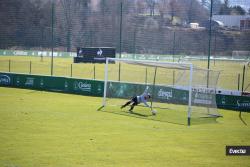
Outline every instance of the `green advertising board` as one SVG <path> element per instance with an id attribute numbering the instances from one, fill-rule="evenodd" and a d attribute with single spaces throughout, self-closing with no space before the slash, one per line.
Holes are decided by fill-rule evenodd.
<path id="1" fill-rule="evenodd" d="M 46 51 L 30 50 L 4 50 L 0 49 L 0 55 L 5 56 L 37 56 L 41 57 L 42 56 L 46 57 L 47 56 L 51 56 L 52 54 L 52 52 L 50 51 Z M 74 52 L 60 52 L 54 51 L 53 54 L 54 57 L 75 57 L 76 55 L 76 53 Z"/>
<path id="2" fill-rule="evenodd" d="M 5 86 L 30 89 L 52 91 L 85 95 L 92 96 L 103 97 L 104 83 L 105 82 L 97 80 L 92 80 L 80 79 L 65 77 L 44 76 L 36 75 L 19 74 L 11 73 L 0 73 L 0 86 Z M 164 86 L 156 86 L 154 87 L 149 85 L 150 89 L 149 91 L 154 99 L 154 101 L 171 103 L 186 104 L 188 103 L 188 91 Z M 207 100 L 215 100 L 218 108 L 234 110 L 243 111 L 250 111 L 250 96 L 239 96 L 229 95 L 217 94 L 215 99 L 206 96 Z M 108 89 L 107 96 L 117 98 L 124 98 L 128 99 L 134 96 L 142 93 L 145 89 L 146 85 L 130 83 L 114 82 L 108 82 Z M 192 95 L 193 99 L 198 101 L 196 95 L 203 96 L 202 92 L 196 92 Z"/>
<path id="3" fill-rule="evenodd" d="M 220 108 L 234 110 L 250 112 L 250 97 L 248 96 L 241 96 L 225 95 L 217 94 L 217 98 L 216 99 L 217 103 L 217 107 Z"/>
<path id="4" fill-rule="evenodd" d="M 78 94 L 94 96 L 102 97 L 103 95 L 103 82 L 101 81 L 93 80 L 75 79 L 76 78 L 59 77 L 48 76 L 30 75 L 20 74 L 6 73 L 0 73 L 0 85 L 3 86 L 7 86 L 24 88 L 31 89 L 41 90 L 54 91 L 61 92 Z"/>
<path id="5" fill-rule="evenodd" d="M 177 89 L 165 86 L 157 86 L 147 85 L 149 88 L 148 92 L 152 95 L 153 100 L 157 102 L 175 103 L 182 104 L 187 104 L 188 102 L 188 91 L 184 90 Z M 118 98 L 123 98 L 127 99 L 140 94 L 146 89 L 146 85 L 141 84 L 126 83 L 118 82 L 109 82 L 107 86 L 108 86 L 107 97 Z"/>

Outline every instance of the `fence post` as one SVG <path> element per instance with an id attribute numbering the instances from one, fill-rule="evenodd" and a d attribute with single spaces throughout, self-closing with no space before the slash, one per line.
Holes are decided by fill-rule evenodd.
<path id="1" fill-rule="evenodd" d="M 11 60 L 9 58 L 9 72 L 11 72 Z"/>
<path id="2" fill-rule="evenodd" d="M 72 78 L 73 69 L 73 65 L 71 63 L 71 70 L 70 75 Z"/>
<path id="3" fill-rule="evenodd" d="M 96 77 L 96 75 L 95 71 L 96 73 L 95 68 L 95 63 L 93 68 L 94 74 L 94 81 Z"/>
<path id="4" fill-rule="evenodd" d="M 240 89 L 240 74 L 238 74 L 238 92 Z"/>
<path id="5" fill-rule="evenodd" d="M 33 61 L 30 61 L 29 74 L 31 74 L 32 62 Z"/>
<path id="6" fill-rule="evenodd" d="M 173 72 L 173 87 L 175 84 L 175 69 Z"/>

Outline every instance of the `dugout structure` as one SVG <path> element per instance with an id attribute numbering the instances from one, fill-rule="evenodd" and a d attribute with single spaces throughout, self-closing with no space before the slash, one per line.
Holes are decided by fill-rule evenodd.
<path id="1" fill-rule="evenodd" d="M 208 70 L 194 67 L 192 63 L 183 63 L 135 60 L 112 58 L 107 58 L 106 62 L 105 71 L 104 93 L 102 105 L 103 107 L 107 107 L 106 111 L 112 110 L 114 112 L 127 113 L 128 108 L 121 111 L 120 106 L 125 102 L 135 96 L 142 94 L 147 86 L 152 99 L 148 102 L 152 108 L 147 108 L 142 105 L 141 107 L 136 107 L 135 114 L 147 118 L 170 122 L 177 122 L 183 124 L 191 125 L 191 122 L 204 121 L 210 118 L 216 118 L 220 116 L 217 110 L 216 99 L 216 87 L 219 76 L 219 72 L 217 71 Z M 152 117 L 150 110 L 155 109 L 157 110 L 157 115 Z"/>

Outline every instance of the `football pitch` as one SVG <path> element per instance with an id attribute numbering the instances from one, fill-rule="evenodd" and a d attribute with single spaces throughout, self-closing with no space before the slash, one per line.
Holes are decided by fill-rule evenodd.
<path id="1" fill-rule="evenodd" d="M 5 72 L 9 72 L 20 73 L 44 75 L 51 75 L 51 57 L 44 57 L 42 62 L 40 57 L 26 56 L 0 56 L 0 71 Z M 53 75 L 56 76 L 62 76 L 71 77 L 78 78 L 93 79 L 104 80 L 104 74 L 105 64 L 77 63 L 73 63 L 73 58 L 61 58 L 57 57 L 54 58 Z M 211 61 L 210 69 L 220 71 L 220 75 L 217 87 L 220 89 L 239 90 L 237 89 L 241 90 L 242 86 L 243 72 L 243 67 L 246 62 L 228 61 Z M 244 78 L 244 90 L 250 92 L 250 69 L 247 65 L 246 72 Z M 207 68 L 207 61 L 191 61 L 196 67 Z M 172 77 L 174 71 L 169 70 L 164 77 L 158 79 L 162 80 L 167 79 Z M 124 74 L 123 70 L 124 71 L 128 70 L 130 66 L 121 66 L 121 73 Z M 118 67 L 114 70 L 114 74 L 116 81 L 118 78 Z M 137 76 L 133 78 L 146 77 L 144 76 Z M 171 78 L 168 82 L 172 83 Z M 146 79 L 142 79 L 143 82 Z M 70 68 L 72 64 L 72 69 Z M 137 70 L 133 68 L 132 70 Z M 153 74 L 148 77 L 153 76 Z"/>
<path id="2" fill-rule="evenodd" d="M 96 111 L 101 106 L 102 98 L 31 90 L 0 87 L 0 156 L 0 166 L 7 167 L 19 167 L 48 166 L 72 167 L 83 166 L 89 167 L 96 166 L 107 167 L 105 166 L 134 167 L 154 167 L 164 166 L 177 167 L 182 166 L 203 167 L 216 166 L 221 167 L 240 166 L 244 167 L 249 166 L 250 162 L 249 156 L 226 156 L 226 152 L 225 147 L 229 145 L 250 145 L 250 113 L 242 113 L 242 121 L 239 117 L 239 112 L 223 110 L 218 111 L 224 116 L 213 122 L 189 126 L 163 121 L 159 121 L 152 119 L 141 119 L 143 116 L 126 113 L 124 114 L 116 114 L 116 112 L 108 112 L 108 107 L 102 111 Z M 138 107 L 137 113 L 144 112 L 148 112 Z M 158 113 L 157 117 L 168 117 L 168 114 L 162 115 Z M 120 111 L 118 107 L 114 110 Z"/>

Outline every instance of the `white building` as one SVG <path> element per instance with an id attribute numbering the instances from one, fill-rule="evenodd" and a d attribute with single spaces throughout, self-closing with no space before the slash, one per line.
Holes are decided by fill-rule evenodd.
<path id="1" fill-rule="evenodd" d="M 215 21 L 219 21 L 223 23 L 224 25 L 224 26 L 232 28 L 245 29 L 250 29 L 250 15 L 213 15 L 212 19 Z"/>

